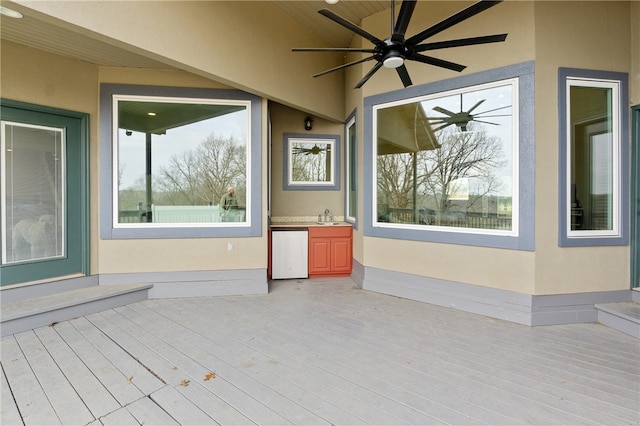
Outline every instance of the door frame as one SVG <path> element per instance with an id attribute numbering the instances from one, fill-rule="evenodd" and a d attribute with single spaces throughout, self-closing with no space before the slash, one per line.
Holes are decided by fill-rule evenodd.
<path id="1" fill-rule="evenodd" d="M 26 283 L 47 281 L 79 273 L 88 276 L 90 272 L 89 187 L 89 115 L 90 114 L 5 99 L 0 99 L 0 107 L 12 111 L 11 115 L 24 115 L 25 119 L 17 120 L 29 124 L 41 124 L 34 118 L 40 116 L 50 116 L 53 121 L 73 123 L 72 128 L 66 132 L 69 138 L 75 138 L 72 149 L 67 142 L 67 159 L 71 158 L 64 173 L 69 174 L 69 166 L 72 162 L 75 169 L 71 172 L 75 175 L 73 184 L 67 183 L 67 222 L 66 232 L 70 232 L 69 222 L 75 222 L 77 226 L 73 232 L 79 232 L 79 236 L 74 235 L 73 240 L 77 242 L 71 251 L 69 246 L 71 240 L 67 235 L 67 259 L 73 256 L 68 266 L 59 267 L 54 264 L 55 260 L 48 260 L 38 267 L 38 261 L 25 263 L 24 265 L 2 265 L 7 273 L 12 268 L 21 268 L 25 270 L 36 271 L 34 275 L 25 275 L 24 280 L 17 279 L 23 272 L 19 270 L 9 272 L 10 281 L 6 283 L 2 282 L 2 287 L 6 288 L 13 285 L 22 285 Z M 69 211 L 69 202 L 71 193 L 74 201 L 74 212 Z"/>

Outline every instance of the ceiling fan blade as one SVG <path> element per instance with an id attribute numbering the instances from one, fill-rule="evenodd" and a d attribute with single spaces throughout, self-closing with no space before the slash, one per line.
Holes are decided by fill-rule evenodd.
<path id="1" fill-rule="evenodd" d="M 456 114 L 439 106 L 437 106 L 433 108 L 433 110 L 449 116 L 453 116 Z"/>
<path id="2" fill-rule="evenodd" d="M 395 41 L 403 41 L 404 39 L 407 28 L 410 21 L 417 2 L 416 0 L 403 0 L 401 7 L 395 26 L 391 39 Z"/>
<path id="3" fill-rule="evenodd" d="M 396 69 L 397 73 L 401 80 L 405 88 L 412 85 L 412 82 L 405 65 L 403 65 L 397 68 Z"/>
<path id="4" fill-rule="evenodd" d="M 376 49 L 371 49 L 349 48 L 292 48 L 292 52 L 351 52 L 372 53 L 376 53 Z"/>
<path id="5" fill-rule="evenodd" d="M 485 101 L 485 99 L 481 99 L 483 100 L 478 101 L 474 106 L 467 111 L 467 113 L 470 113 Z"/>
<path id="6" fill-rule="evenodd" d="M 494 125 L 499 125 L 498 123 L 488 122 L 489 121 L 478 120 L 474 118 L 472 121 L 475 122 Z"/>
<path id="7" fill-rule="evenodd" d="M 459 64 L 443 60 L 436 58 L 415 53 L 416 54 L 411 55 L 408 59 L 448 69 L 460 72 L 466 68 L 466 66 Z"/>
<path id="8" fill-rule="evenodd" d="M 317 12 L 346 28 L 368 40 L 377 45 L 378 44 L 382 43 L 382 41 L 376 37 L 361 28 L 349 21 L 334 13 L 326 9 L 322 9 Z"/>
<path id="9" fill-rule="evenodd" d="M 508 34 L 499 34 L 487 36 L 474 37 L 437 42 L 421 44 L 414 46 L 414 51 L 419 52 L 430 50 L 465 46 L 483 44 L 505 41 Z"/>
<path id="10" fill-rule="evenodd" d="M 445 124 L 444 124 L 436 128 L 433 128 L 434 133 L 436 131 L 437 131 L 441 130 L 447 127 L 452 125 L 454 123 L 447 123 Z"/>
<path id="11" fill-rule="evenodd" d="M 319 77 L 338 70 L 361 63 L 374 59 L 374 56 L 373 56 L 365 58 L 335 67 L 331 69 L 321 72 L 317 74 L 313 75 L 313 77 Z"/>
<path id="12" fill-rule="evenodd" d="M 497 111 L 503 109 L 510 108 L 511 106 L 512 105 L 508 105 L 506 106 L 500 107 L 488 110 L 475 114 L 475 116 L 477 116 L 491 112 Z"/>
<path id="13" fill-rule="evenodd" d="M 361 88 L 371 77 L 376 72 L 382 67 L 382 62 L 377 62 L 371 69 L 355 87 L 356 88 Z"/>
<path id="14" fill-rule="evenodd" d="M 424 40 L 449 28 L 467 19 L 472 17 L 481 12 L 500 3 L 503 0 L 482 0 L 443 20 L 406 40 L 408 45 L 416 45 Z"/>

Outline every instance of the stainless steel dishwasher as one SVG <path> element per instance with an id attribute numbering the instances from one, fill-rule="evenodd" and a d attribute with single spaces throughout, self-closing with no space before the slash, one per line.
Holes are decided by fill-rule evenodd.
<path id="1" fill-rule="evenodd" d="M 304 228 L 297 228 L 272 228 L 272 254 L 272 279 L 308 278 L 308 230 Z"/>

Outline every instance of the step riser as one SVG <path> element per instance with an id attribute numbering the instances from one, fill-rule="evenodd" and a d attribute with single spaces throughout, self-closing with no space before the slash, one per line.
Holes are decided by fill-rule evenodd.
<path id="1" fill-rule="evenodd" d="M 627 319 L 605 311 L 599 310 L 598 313 L 598 322 L 606 326 L 631 336 L 640 339 L 640 325 L 636 322 L 632 320 Z"/>
<path id="2" fill-rule="evenodd" d="M 122 294 L 110 295 L 101 299 L 86 301 L 80 301 L 76 304 L 53 310 L 30 314 L 26 316 L 3 321 L 1 325 L 1 335 L 2 337 L 45 326 L 75 318 L 126 305 L 148 299 L 148 289 L 144 289 Z"/>

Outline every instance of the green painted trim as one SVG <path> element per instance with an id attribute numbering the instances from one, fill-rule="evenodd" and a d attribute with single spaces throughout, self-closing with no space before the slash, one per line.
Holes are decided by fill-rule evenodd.
<path id="1" fill-rule="evenodd" d="M 18 283 L 59 277 L 75 273 L 90 275 L 89 188 L 90 179 L 89 172 L 89 143 L 90 139 L 89 114 L 5 99 L 0 99 L 0 107 L 3 111 L 3 119 L 32 124 L 39 124 L 66 127 L 69 141 L 75 141 L 67 152 L 67 165 L 73 165 L 72 169 L 67 168 L 67 210 L 68 232 L 73 235 L 79 235 L 74 244 L 68 244 L 67 258 L 23 263 L 11 265 L 0 265 L 3 277 L 1 285 L 9 285 Z M 69 203 L 73 199 L 73 206 Z"/>
<path id="2" fill-rule="evenodd" d="M 638 170 L 640 167 L 640 105 L 636 105 L 631 108 L 631 183 L 630 187 L 631 203 L 631 218 L 630 222 L 631 232 L 631 267 L 630 282 L 631 288 L 640 287 L 640 171 Z"/>

